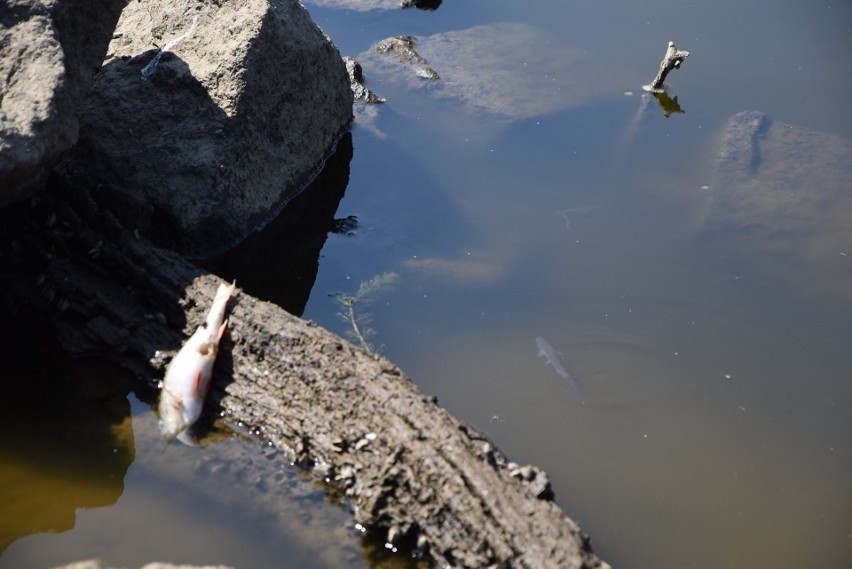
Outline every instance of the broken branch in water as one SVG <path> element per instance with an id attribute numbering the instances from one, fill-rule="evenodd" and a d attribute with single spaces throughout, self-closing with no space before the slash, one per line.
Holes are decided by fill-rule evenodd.
<path id="1" fill-rule="evenodd" d="M 659 70 L 655 78 L 650 84 L 643 87 L 646 91 L 656 92 L 660 92 L 664 91 L 663 83 L 669 72 L 673 69 L 679 69 L 684 60 L 689 56 L 689 52 L 684 50 L 678 50 L 673 41 L 670 41 L 665 55 L 660 64 Z"/>

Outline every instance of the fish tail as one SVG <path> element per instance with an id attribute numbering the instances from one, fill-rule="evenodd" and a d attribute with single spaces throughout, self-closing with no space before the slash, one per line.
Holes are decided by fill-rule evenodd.
<path id="1" fill-rule="evenodd" d="M 566 378 L 568 381 L 570 385 L 574 390 L 579 392 L 579 388 L 574 378 L 570 374 L 566 373 Z"/>
<path id="2" fill-rule="evenodd" d="M 231 285 L 220 284 L 219 286 L 206 320 L 206 328 L 211 333 L 220 327 L 230 298 L 236 290 L 235 280 Z"/>

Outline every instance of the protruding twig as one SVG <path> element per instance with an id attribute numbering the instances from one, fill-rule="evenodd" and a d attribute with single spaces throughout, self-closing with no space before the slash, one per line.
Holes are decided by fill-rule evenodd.
<path id="1" fill-rule="evenodd" d="M 163 55 L 169 52 L 177 46 L 183 40 L 193 35 L 198 23 L 199 17 L 195 16 L 188 31 L 178 37 L 173 39 L 167 43 L 141 71 L 141 75 L 143 79 L 149 79 L 154 73 Z"/>
<path id="2" fill-rule="evenodd" d="M 688 51 L 677 49 L 674 42 L 670 40 L 664 59 L 661 61 L 658 73 L 654 79 L 645 89 L 649 91 L 662 91 L 665 78 L 672 69 L 678 69 L 682 63 L 689 55 Z"/>

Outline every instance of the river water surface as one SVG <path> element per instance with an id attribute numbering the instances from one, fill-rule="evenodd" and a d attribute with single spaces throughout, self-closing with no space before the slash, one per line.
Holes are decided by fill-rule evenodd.
<path id="1" fill-rule="evenodd" d="M 616 567 L 777 568 L 852 567 L 852 153 L 845 154 L 852 138 L 852 7 L 801 0 L 716 2 L 449 0 L 433 11 L 382 9 L 383 2 L 316 0 L 305 5 L 344 55 L 360 56 L 368 86 L 388 102 L 358 112 L 348 187 L 336 215 L 351 220 L 345 231 L 329 234 L 303 315 L 344 336 L 351 328 L 339 318 L 341 293 L 356 296 L 363 282 L 376 284 L 357 306 L 373 334 L 365 338 L 457 416 L 484 431 L 515 462 L 539 464 L 551 475 L 557 502 L 590 534 L 596 553 Z M 127 472 L 122 488 L 78 514 L 76 527 L 59 534 L 39 533 L 7 545 L 0 567 L 39 567 L 91 556 L 130 566 L 152 560 L 231 564 L 237 567 L 362 567 L 396 563 L 370 553 L 342 510 L 275 456 L 265 473 L 284 490 L 271 490 L 261 481 L 237 492 L 240 471 L 217 478 L 237 449 L 203 459 L 214 450 L 177 450 L 204 480 L 160 475 L 163 460 L 148 407 L 131 397 L 135 451 L 118 470 Z M 750 183 L 739 187 L 717 172 L 728 119 L 749 110 L 762 112 L 789 140 L 782 152 L 764 146 L 742 174 Z M 391 35 L 413 35 L 442 80 L 430 83 L 363 52 Z M 641 90 L 654 76 L 669 39 L 692 55 L 670 75 L 667 108 Z M 576 389 L 538 354 L 538 337 L 553 346 Z M 155 543 L 137 542 L 146 527 L 156 527 Z M 753 140 L 775 141 L 760 128 Z M 825 156 L 840 148 L 840 161 Z"/>
<path id="2" fill-rule="evenodd" d="M 744 197 L 733 209 L 752 216 L 747 222 L 712 205 L 716 189 L 737 200 L 736 189 L 717 187 L 716 162 L 726 121 L 742 110 L 762 111 L 772 121 L 844 139 L 852 138 L 852 63 L 843 55 L 851 50 L 852 9 L 842 4 L 753 0 L 723 3 L 495 1 L 444 2 L 435 12 L 350 12 L 310 7 L 315 18 L 345 54 L 358 54 L 386 36 L 408 34 L 422 38 L 422 56 L 454 57 L 437 34 L 463 36 L 477 26 L 500 26 L 520 37 L 480 41 L 485 63 L 469 60 L 472 92 L 395 80 L 370 58 L 363 62 L 368 87 L 389 100 L 374 119 L 355 125 L 351 180 L 338 215 L 357 215 L 361 226 L 350 236 L 333 235 L 323 251 L 319 274 L 304 315 L 343 333 L 327 292 L 356 290 L 360 282 L 386 272 L 399 274 L 397 287 L 371 303 L 375 345 L 453 412 L 484 430 L 516 461 L 539 464 L 552 476 L 557 500 L 590 534 L 597 553 L 617 567 L 840 567 L 852 565 L 852 212 L 852 152 L 840 163 L 838 194 L 797 179 L 784 192 L 826 196 L 810 209 L 793 203 L 782 217 Z M 641 86 L 652 79 L 669 39 L 692 54 L 666 81 L 683 112 L 665 116 L 657 102 L 643 98 Z M 538 336 L 552 344 L 579 386 L 576 391 L 536 354 Z M 503 83 L 478 91 L 479 65 L 499 70 L 489 50 L 499 51 Z M 821 155 L 805 144 L 784 159 L 819 166 Z M 460 83 L 457 71 L 434 60 L 435 70 Z M 844 228 L 837 238 L 824 238 L 835 225 Z M 766 186 L 784 184 L 767 173 Z"/>

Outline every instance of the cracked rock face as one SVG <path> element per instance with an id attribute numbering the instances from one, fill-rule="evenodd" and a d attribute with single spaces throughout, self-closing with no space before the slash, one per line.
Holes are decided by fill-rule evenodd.
<path id="1" fill-rule="evenodd" d="M 205 256 L 224 250 L 270 220 L 316 173 L 352 119 L 352 98 L 346 70 L 338 52 L 297 0 L 252 0 L 239 4 L 203 4 L 192 0 L 167 1 L 149 0 L 129 3 L 120 17 L 105 63 L 96 78 L 81 119 L 80 143 L 65 168 L 68 175 L 85 179 L 99 188 L 96 199 L 127 224 L 159 243 L 188 256 Z"/>

